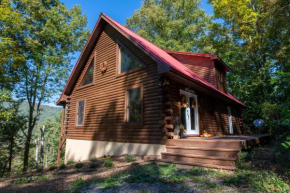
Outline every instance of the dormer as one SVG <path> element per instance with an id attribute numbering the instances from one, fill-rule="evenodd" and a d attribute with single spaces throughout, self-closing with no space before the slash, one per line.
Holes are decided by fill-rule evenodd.
<path id="1" fill-rule="evenodd" d="M 192 71 L 198 75 L 204 80 L 208 82 L 220 90 L 226 93 L 227 93 L 226 72 L 230 72 L 230 68 L 216 55 L 208 54 L 195 53 L 185 52 L 172 51 L 166 50 L 167 53 L 183 64 Z"/>

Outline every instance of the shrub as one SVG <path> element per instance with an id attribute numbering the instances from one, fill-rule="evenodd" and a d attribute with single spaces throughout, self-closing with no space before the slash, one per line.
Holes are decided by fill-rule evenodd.
<path id="1" fill-rule="evenodd" d="M 37 170 L 37 172 L 42 172 L 43 171 L 43 167 L 38 167 Z"/>
<path id="2" fill-rule="evenodd" d="M 94 169 L 98 167 L 98 164 L 95 162 L 91 163 L 90 162 L 89 168 Z"/>
<path id="3" fill-rule="evenodd" d="M 27 182 L 28 181 L 27 178 L 23 177 L 21 178 L 15 179 L 13 183 L 16 184 L 22 184 Z"/>
<path id="4" fill-rule="evenodd" d="M 65 169 L 65 164 L 61 164 L 58 168 L 60 170 Z"/>
<path id="5" fill-rule="evenodd" d="M 113 163 L 114 162 L 110 159 L 112 158 L 109 158 L 104 161 L 104 166 L 108 168 L 111 167 L 112 167 Z"/>
<path id="6" fill-rule="evenodd" d="M 248 166 L 247 162 L 249 158 L 249 156 L 248 152 L 242 151 L 244 152 L 240 152 L 240 154 L 236 163 L 236 166 L 241 169 L 246 169 Z"/>
<path id="7" fill-rule="evenodd" d="M 49 169 L 49 171 L 53 171 L 54 170 L 58 168 L 55 166 L 50 166 Z"/>
<path id="8" fill-rule="evenodd" d="M 127 155 L 125 158 L 127 162 L 134 162 L 136 159 L 136 157 L 132 155 Z"/>
<path id="9" fill-rule="evenodd" d="M 106 179 L 104 183 L 103 182 L 102 186 L 104 189 L 110 189 L 118 187 L 117 186 L 118 181 L 117 181 L 113 179 L 110 178 Z"/>
<path id="10" fill-rule="evenodd" d="M 91 162 L 97 162 L 97 158 L 96 157 L 92 157 L 88 160 Z"/>
<path id="11" fill-rule="evenodd" d="M 45 181 L 49 178 L 45 175 L 40 175 L 42 176 L 36 176 L 24 177 L 15 179 L 13 183 L 16 184 L 21 184 L 28 183 L 32 181 Z"/>
<path id="12" fill-rule="evenodd" d="M 28 180 L 35 181 L 45 181 L 49 178 L 45 175 L 40 175 L 42 176 L 32 176 L 31 179 Z"/>
<path id="13" fill-rule="evenodd" d="M 168 165 L 163 165 L 158 167 L 159 169 L 160 174 L 164 175 L 165 176 L 169 176 L 174 174 L 174 173 L 177 169 L 176 165 L 172 164 Z"/>
<path id="14" fill-rule="evenodd" d="M 71 165 L 75 164 L 75 161 L 71 160 L 70 159 L 67 163 L 67 165 Z"/>
<path id="15" fill-rule="evenodd" d="M 76 188 L 81 187 L 84 183 L 83 179 L 82 178 L 78 178 L 74 183 L 73 181 L 72 188 Z"/>
<path id="16" fill-rule="evenodd" d="M 76 165 L 75 163 L 75 168 L 77 168 L 78 169 L 83 167 L 85 165 L 82 163 L 77 163 Z"/>

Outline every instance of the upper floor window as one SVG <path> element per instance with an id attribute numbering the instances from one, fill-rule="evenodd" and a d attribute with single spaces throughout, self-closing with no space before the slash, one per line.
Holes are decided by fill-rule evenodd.
<path id="1" fill-rule="evenodd" d="M 223 74 L 220 74 L 220 82 L 223 82 Z"/>
<path id="2" fill-rule="evenodd" d="M 126 103 L 127 107 L 126 114 L 126 122 L 129 123 L 141 123 L 142 121 L 142 88 L 140 87 L 138 88 L 136 88 L 127 90 L 126 97 Z"/>
<path id="3" fill-rule="evenodd" d="M 128 50 L 123 46 L 121 45 L 119 45 L 118 62 L 118 72 L 119 74 L 125 72 L 135 69 L 139 67 L 142 67 L 142 65 L 138 59 Z"/>
<path id="4" fill-rule="evenodd" d="M 84 120 L 84 108 L 85 102 L 83 99 L 82 101 L 78 101 L 77 104 L 77 109 L 76 124 L 78 126 L 83 126 Z"/>
<path id="5" fill-rule="evenodd" d="M 94 71 L 94 60 L 92 60 L 92 61 L 84 76 L 84 77 L 80 85 L 81 86 L 87 85 L 88 84 L 93 83 Z"/>

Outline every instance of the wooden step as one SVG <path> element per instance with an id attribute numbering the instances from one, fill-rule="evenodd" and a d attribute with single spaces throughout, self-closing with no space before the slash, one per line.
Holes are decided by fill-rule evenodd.
<path id="1" fill-rule="evenodd" d="M 240 151 L 235 149 L 217 148 L 213 148 L 195 147 L 190 147 L 172 146 L 166 146 L 167 151 L 165 152 L 174 153 L 189 154 L 200 155 L 209 156 L 228 157 L 237 157 L 237 156 Z"/>
<path id="2" fill-rule="evenodd" d="M 172 164 L 187 165 L 193 166 L 206 167 L 219 169 L 234 170 L 237 168 L 234 166 L 225 166 L 210 164 L 200 163 L 196 163 L 181 161 L 177 161 L 165 159 L 158 159 L 157 162 L 170 163 Z"/>
<path id="3" fill-rule="evenodd" d="M 172 160 L 176 161 L 180 161 L 196 163 L 200 163 L 217 165 L 224 166 L 235 166 L 235 164 L 236 158 L 230 157 L 209 156 L 199 155 L 189 154 L 175 153 L 163 152 L 162 154 L 161 152 L 162 159 Z"/>
<path id="4" fill-rule="evenodd" d="M 196 134 L 184 134 L 184 138 L 190 139 L 191 138 L 198 138 L 196 137 L 200 138 L 200 136 Z"/>
<path id="5" fill-rule="evenodd" d="M 237 140 L 217 140 L 209 139 L 211 140 L 201 139 L 170 139 L 172 140 L 167 140 L 167 146 L 174 146 L 191 147 L 195 147 L 214 148 L 218 148 L 235 149 L 240 150 L 242 149 L 242 145 L 241 141 Z"/>

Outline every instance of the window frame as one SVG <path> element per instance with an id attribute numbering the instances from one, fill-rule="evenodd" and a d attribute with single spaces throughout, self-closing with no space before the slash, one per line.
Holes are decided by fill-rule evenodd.
<path id="1" fill-rule="evenodd" d="M 136 85 L 129 87 L 128 86 L 125 90 L 125 99 L 124 116 L 124 121 L 126 124 L 135 125 L 143 125 L 144 106 L 143 103 L 144 103 L 143 96 L 143 85 L 141 84 L 142 85 L 138 84 L 140 85 Z M 128 91 L 133 89 L 137 89 L 140 88 L 140 92 L 141 108 L 141 121 L 139 122 L 130 122 L 129 119 L 129 110 L 128 106 L 129 104 L 129 96 Z"/>
<path id="2" fill-rule="evenodd" d="M 85 109 L 86 104 L 86 100 L 84 99 L 80 99 L 82 100 L 77 100 L 76 105 L 76 117 L 75 126 L 78 127 L 83 127 L 85 122 L 85 117 L 86 107 Z M 82 102 L 80 101 L 84 101 L 83 117 L 83 121 L 82 125 L 79 125 L 78 122 L 78 114 L 79 102 Z"/>
<path id="3" fill-rule="evenodd" d="M 82 77 L 80 82 L 78 86 L 79 88 L 77 89 L 85 88 L 95 84 L 95 79 L 96 67 L 95 52 L 94 55 L 90 60 L 89 58 L 88 62 L 89 64 L 87 68 L 84 73 L 83 77 Z M 85 85 L 81 85 L 84 79 L 87 72 L 88 72 L 89 68 L 90 67 L 93 62 L 93 68 L 94 66 L 93 71 L 93 82 Z"/>
<path id="4" fill-rule="evenodd" d="M 118 76 L 123 75 L 137 71 L 138 71 L 146 67 L 146 65 L 136 56 L 122 43 L 121 42 L 121 41 L 117 39 L 116 42 L 117 47 L 116 50 L 116 75 Z M 121 55 L 121 51 L 120 49 L 121 47 L 127 51 L 125 52 L 129 52 L 127 53 L 134 58 L 137 62 L 141 64 L 141 66 L 131 70 L 125 72 L 121 72 L 121 61 L 120 59 Z"/>

